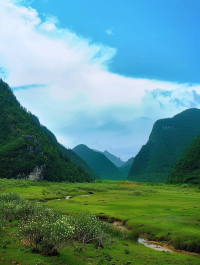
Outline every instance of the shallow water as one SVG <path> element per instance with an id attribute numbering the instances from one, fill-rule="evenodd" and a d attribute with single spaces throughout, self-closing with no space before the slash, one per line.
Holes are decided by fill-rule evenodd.
<path id="1" fill-rule="evenodd" d="M 72 196 L 67 196 L 66 199 L 72 198 Z"/>
<path id="2" fill-rule="evenodd" d="M 166 246 L 166 247 L 163 245 L 158 244 L 150 242 L 149 242 L 146 240 L 142 238 L 139 238 L 138 241 L 139 243 L 144 245 L 152 249 L 164 252 L 173 252 L 171 253 L 175 252 L 169 248 Z"/>

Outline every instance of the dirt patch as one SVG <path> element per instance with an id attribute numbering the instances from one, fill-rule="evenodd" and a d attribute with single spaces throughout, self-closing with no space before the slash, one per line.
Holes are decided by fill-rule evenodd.
<path id="1" fill-rule="evenodd" d="M 127 221 L 128 220 L 122 220 L 118 218 L 114 217 L 112 217 L 109 219 L 109 223 L 112 223 L 117 222 L 122 224 L 120 225 L 123 225 L 124 226 Z"/>
<path id="2" fill-rule="evenodd" d="M 123 223 L 120 219 L 120 221 L 114 221 L 113 223 L 113 227 L 121 231 L 128 231 L 128 230 L 124 225 L 124 221 Z"/>
<path id="3" fill-rule="evenodd" d="M 104 215 L 96 215 L 97 218 L 104 220 L 108 220 L 110 218 L 108 216 Z"/>

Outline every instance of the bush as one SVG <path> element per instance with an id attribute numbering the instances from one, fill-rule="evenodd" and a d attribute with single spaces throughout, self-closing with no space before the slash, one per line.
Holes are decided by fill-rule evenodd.
<path id="1" fill-rule="evenodd" d="M 18 232 L 16 235 L 23 243 L 23 244 L 28 246 L 32 248 L 32 252 L 41 253 L 41 254 L 50 256 L 53 255 L 58 254 L 58 251 L 65 247 L 68 242 L 71 238 L 74 232 L 74 228 L 69 225 L 68 220 L 66 216 L 61 217 L 55 221 L 54 216 L 53 218 L 47 217 L 41 220 L 37 220 L 31 219 L 27 221 L 21 220 L 18 226 Z"/>
<path id="2" fill-rule="evenodd" d="M 20 197 L 18 194 L 12 193 L 5 193 L 0 195 L 0 230 L 3 225 L 5 220 L 9 221 L 18 220 L 18 229 L 15 234 L 24 245 L 28 246 L 35 252 L 50 256 L 58 253 L 69 241 L 74 244 L 76 250 L 80 252 L 87 243 L 93 243 L 96 248 L 101 247 L 106 243 L 111 243 L 115 241 L 111 236 L 111 229 L 109 224 L 104 224 L 92 214 L 88 212 L 81 212 L 80 214 L 68 215 L 63 214 L 48 208 L 44 204 L 33 201 L 29 201 Z M 81 247 L 77 248 L 75 242 L 83 243 Z"/>
<path id="3" fill-rule="evenodd" d="M 92 214 L 88 212 L 82 212 L 77 215 L 70 216 L 69 222 L 72 227 L 74 227 L 74 230 L 73 241 L 77 241 L 81 243 L 82 243 L 82 247 L 76 250 L 81 251 L 85 244 L 90 243 L 94 243 L 94 244 L 96 248 L 101 247 L 103 247 L 103 244 L 107 243 L 111 243 L 115 240 L 111 238 L 110 233 L 108 233 L 110 226 L 109 224 L 104 224 L 97 218 Z"/>

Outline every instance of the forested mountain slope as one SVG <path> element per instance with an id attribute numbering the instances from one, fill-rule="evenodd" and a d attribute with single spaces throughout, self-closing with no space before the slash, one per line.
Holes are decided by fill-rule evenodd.
<path id="1" fill-rule="evenodd" d="M 0 178 L 18 178 L 16 177 L 28 178 L 33 171 L 37 174 L 41 173 L 40 175 L 43 179 L 51 181 L 72 181 L 72 182 L 92 181 L 92 177 L 87 173 L 85 172 L 83 168 L 76 165 L 65 155 L 60 150 L 51 137 L 46 134 L 36 120 L 36 117 L 26 111 L 17 100 L 9 86 L 0 79 Z"/>
<path id="2" fill-rule="evenodd" d="M 103 154 L 101 152 L 95 151 L 89 148 L 85 145 L 82 144 L 77 146 L 72 150 L 77 154 L 88 163 L 88 164 L 98 175 L 101 179 L 119 180 L 124 179 L 125 179 L 125 177 L 113 163 Z"/>
<path id="3" fill-rule="evenodd" d="M 94 179 L 99 179 L 99 177 L 96 173 L 81 157 L 76 154 L 73 150 L 65 148 L 63 145 L 58 142 L 55 136 L 49 129 L 42 125 L 40 123 L 38 117 L 32 114 L 33 118 L 37 123 L 39 125 L 40 125 L 41 129 L 44 133 L 52 138 L 52 139 L 56 144 L 63 154 L 69 157 L 72 162 L 79 166 L 83 167 L 86 172 Z"/>
<path id="4" fill-rule="evenodd" d="M 133 163 L 128 176 L 128 180 L 140 181 L 147 182 L 165 182 L 169 174 L 179 158 L 183 153 L 185 149 L 191 142 L 200 132 L 200 110 L 194 108 L 192 109 L 188 109 L 176 115 L 172 118 L 163 119 L 156 121 L 154 125 L 148 141 L 141 149 L 134 159 Z"/>
<path id="5" fill-rule="evenodd" d="M 175 184 L 178 183 L 185 183 L 200 184 L 200 135 L 198 135 L 191 143 L 186 149 L 182 155 L 179 159 L 171 173 L 167 181 L 169 183 Z"/>
<path id="6" fill-rule="evenodd" d="M 121 166 L 119 168 L 120 171 L 127 176 L 128 176 L 129 172 L 133 162 L 134 158 L 135 157 L 133 157 L 129 159 Z"/>

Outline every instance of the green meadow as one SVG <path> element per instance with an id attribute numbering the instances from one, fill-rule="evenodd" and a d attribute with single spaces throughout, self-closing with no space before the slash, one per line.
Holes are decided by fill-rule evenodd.
<path id="1" fill-rule="evenodd" d="M 21 197 L 32 201 L 38 201 L 49 208 L 64 214 L 79 214 L 84 211 L 92 212 L 103 221 L 108 222 L 112 228 L 111 234 L 115 237 L 114 243 L 104 244 L 102 248 L 96 248 L 92 243 L 86 244 L 85 248 L 80 252 L 75 251 L 74 247 L 70 242 L 60 251 L 58 256 L 48 257 L 32 252 L 15 238 L 13 233 L 17 228 L 17 221 L 13 220 L 5 225 L 1 232 L 0 243 L 0 251 L 1 255 L 0 264 L 35 264 L 109 264 L 181 264 L 200 264 L 200 258 L 189 255 L 180 253 L 178 254 L 154 250 L 137 243 L 136 239 L 140 236 L 152 241 L 157 241 L 170 245 L 172 248 L 192 252 L 200 253 L 200 235 L 199 231 L 200 221 L 200 210 L 199 206 L 200 194 L 200 187 L 183 185 L 177 186 L 173 185 L 110 181 L 98 181 L 94 183 L 74 183 L 28 182 L 24 180 L 12 180 L 0 179 L 0 192 L 3 193 L 13 192 L 21 195 Z M 119 221 L 126 229 L 122 231 L 113 228 L 113 222 Z M 66 199 L 67 196 L 72 198 Z M 5 242 L 9 242 L 6 246 Z"/>

